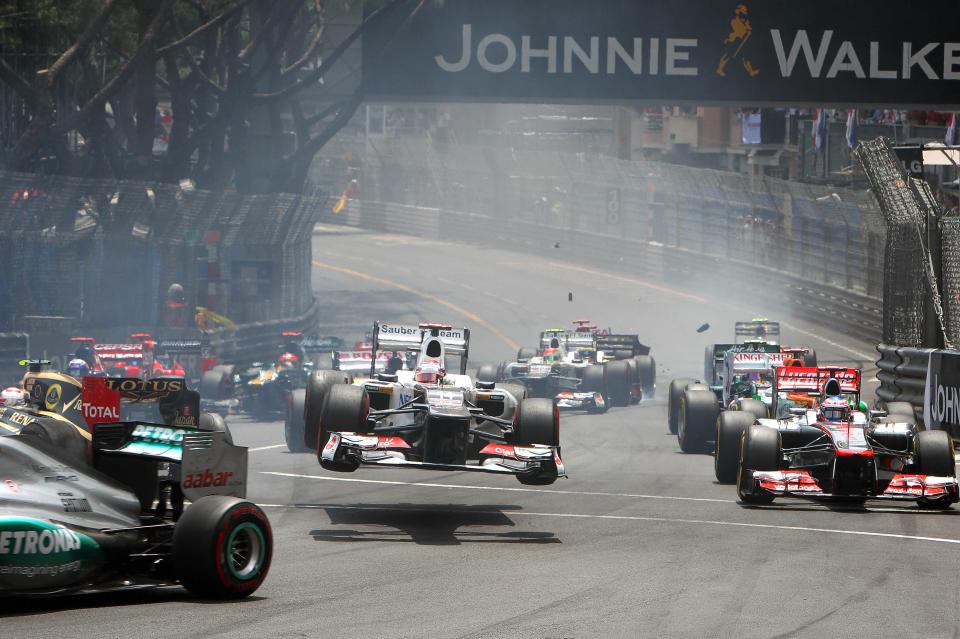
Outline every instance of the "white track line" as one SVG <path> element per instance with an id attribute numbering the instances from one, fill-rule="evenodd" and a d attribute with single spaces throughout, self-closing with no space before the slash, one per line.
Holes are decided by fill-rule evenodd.
<path id="1" fill-rule="evenodd" d="M 862 536 L 960 545 L 960 539 L 956 539 L 864 531 L 793 526 L 712 520 L 685 519 L 675 518 L 615 515 L 601 515 L 492 510 L 486 511 L 452 509 L 443 511 L 455 514 L 478 514 L 541 517 L 637 521 L 680 524 L 690 524 L 807 532 L 845 535 Z M 263 507 L 278 508 L 337 510 L 380 510 L 408 512 L 427 512 L 436 513 L 437 509 L 417 508 L 391 508 L 332 505 L 298 505 L 276 504 L 258 504 Z"/>
<path id="2" fill-rule="evenodd" d="M 874 361 L 879 359 L 879 354 L 869 354 L 863 353 L 813 332 L 805 330 L 791 323 L 781 321 L 781 325 L 801 334 L 802 334 L 839 349 L 843 350 L 853 355 L 859 359 L 869 361 Z"/>
<path id="3" fill-rule="evenodd" d="M 271 471 L 261 471 L 260 474 L 294 478 L 344 482 L 402 486 L 412 486 L 451 489 L 464 489 L 486 491 L 523 492 L 583 496 L 599 496 L 646 499 L 723 503 L 737 503 L 733 500 L 669 496 L 637 494 L 597 492 L 562 491 L 560 490 L 510 487 L 448 484 L 363 479 L 342 477 L 322 476 Z"/>
<path id="4" fill-rule="evenodd" d="M 249 448 L 247 452 L 255 452 L 274 449 L 286 447 L 286 444 L 278 444 L 274 445 L 263 446 L 254 448 Z"/>

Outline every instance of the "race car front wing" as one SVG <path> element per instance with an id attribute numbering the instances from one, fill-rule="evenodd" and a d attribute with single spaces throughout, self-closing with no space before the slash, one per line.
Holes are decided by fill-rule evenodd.
<path id="1" fill-rule="evenodd" d="M 956 478 L 911 474 L 895 474 L 881 494 L 863 495 L 872 499 L 916 500 L 921 498 L 938 500 L 947 496 L 952 502 L 960 501 L 960 489 Z M 812 498 L 841 498 L 852 496 L 831 494 L 824 491 L 815 477 L 805 470 L 782 470 L 778 471 L 752 471 L 753 493 Z"/>
<path id="2" fill-rule="evenodd" d="M 349 464 L 454 471 L 462 471 L 517 475 L 552 475 L 558 477 L 567 477 L 558 447 L 541 445 L 521 446 L 491 442 L 480 451 L 481 460 L 480 464 L 456 464 L 416 461 L 407 458 L 411 447 L 406 441 L 399 437 L 340 432 L 332 432 L 320 455 L 320 460 L 336 465 Z"/>

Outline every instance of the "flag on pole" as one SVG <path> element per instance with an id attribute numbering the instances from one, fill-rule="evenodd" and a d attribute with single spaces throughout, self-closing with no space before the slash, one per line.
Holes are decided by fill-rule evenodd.
<path id="1" fill-rule="evenodd" d="M 948 146 L 956 145 L 957 139 L 958 113 L 955 112 L 951 114 L 948 126 L 944 140 L 944 144 Z"/>
<path id="2" fill-rule="evenodd" d="M 849 109 L 846 126 L 846 140 L 849 148 L 852 149 L 856 148 L 858 141 L 858 111 L 855 109 Z"/>
<path id="3" fill-rule="evenodd" d="M 827 134 L 827 117 L 825 109 L 819 109 L 818 112 L 813 129 L 814 146 L 819 151 L 824 150 Z"/>

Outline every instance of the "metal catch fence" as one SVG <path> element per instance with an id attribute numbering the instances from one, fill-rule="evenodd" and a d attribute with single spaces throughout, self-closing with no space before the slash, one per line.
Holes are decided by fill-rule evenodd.
<path id="1" fill-rule="evenodd" d="M 181 283 L 186 293 L 186 323 L 193 324 L 193 307 L 205 306 L 241 324 L 301 316 L 311 308 L 311 233 L 325 198 L 277 194 L 252 196 L 196 190 L 190 186 L 0 173 L 0 328 L 30 331 L 39 321 L 46 326 L 61 320 L 72 328 L 165 324 L 161 305 L 168 286 Z"/>

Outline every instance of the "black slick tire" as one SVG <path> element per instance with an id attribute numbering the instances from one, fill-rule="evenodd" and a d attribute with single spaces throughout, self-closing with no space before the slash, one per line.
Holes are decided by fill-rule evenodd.
<path id="1" fill-rule="evenodd" d="M 741 441 L 745 432 L 754 422 L 753 416 L 749 413 L 737 411 L 723 411 L 717 421 L 716 443 L 714 452 L 715 474 L 717 481 L 722 484 L 736 484 L 739 467 Z"/>
<path id="2" fill-rule="evenodd" d="M 742 439 L 737 481 L 737 493 L 741 502 L 747 504 L 771 504 L 774 500 L 774 496 L 766 493 L 753 493 L 752 483 L 752 471 L 772 471 L 779 470 L 781 453 L 781 438 L 778 430 L 762 426 L 754 425 L 746 430 Z"/>
<path id="3" fill-rule="evenodd" d="M 259 507 L 248 501 L 226 496 L 208 496 L 200 499 L 187 508 L 175 526 L 172 544 L 172 555 L 175 574 L 185 588 L 194 596 L 219 599 L 235 599 L 249 596 L 261 585 L 270 568 L 273 545 L 272 531 L 267 517 Z"/>
<path id="4" fill-rule="evenodd" d="M 715 433 L 716 423 L 720 411 L 715 394 L 711 391 L 694 387 L 686 389 L 682 394 L 680 403 L 677 436 L 680 449 L 685 453 L 699 453 L 710 452 L 710 441 Z"/>
<path id="5" fill-rule="evenodd" d="M 671 381 L 668 393 L 668 425 L 670 434 L 676 434 L 678 429 L 679 415 L 679 405 L 683 391 L 688 385 L 696 383 L 696 380 L 689 378 L 679 378 Z"/>

